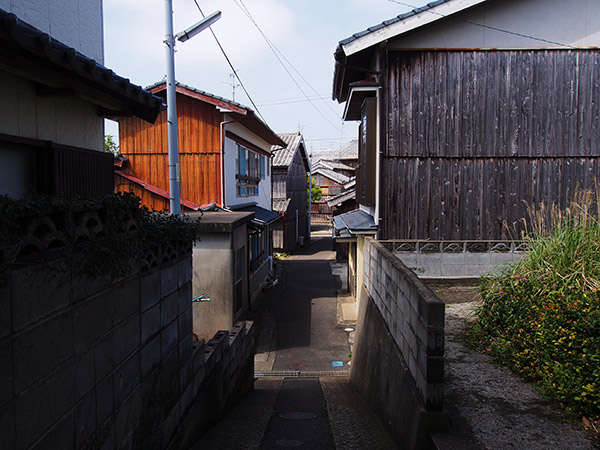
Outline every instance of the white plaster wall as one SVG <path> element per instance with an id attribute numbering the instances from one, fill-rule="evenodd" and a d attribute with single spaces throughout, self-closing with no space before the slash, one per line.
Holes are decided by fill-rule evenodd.
<path id="1" fill-rule="evenodd" d="M 393 49 L 424 48 L 560 48 L 565 46 L 586 47 L 596 47 L 600 45 L 600 0 L 505 0 L 489 2 L 448 21 L 436 23 L 417 32 L 390 41 L 387 47 Z M 531 39 L 520 35 L 530 36 L 544 40 Z"/>
<path id="2" fill-rule="evenodd" d="M 49 140 L 57 143 L 100 151 L 104 151 L 104 121 L 97 115 L 96 106 L 74 97 L 37 97 L 34 84 L 15 75 L 0 70 L 0 133 L 42 140 Z"/>
<path id="3" fill-rule="evenodd" d="M 103 19 L 102 0 L 0 0 L 0 9 L 14 13 L 22 20 L 48 34 L 57 40 L 75 49 L 81 53 L 103 64 L 104 60 L 103 39 Z"/>
<path id="4" fill-rule="evenodd" d="M 259 196 L 236 197 L 236 161 L 237 143 L 229 138 L 225 138 L 225 194 L 227 207 L 252 202 L 256 202 L 258 206 L 271 210 L 271 170 L 269 158 L 265 161 L 265 179 L 259 182 Z M 226 130 L 230 131 L 260 148 L 270 152 L 271 145 L 259 137 L 255 135 L 238 123 L 233 123 L 225 126 Z"/>

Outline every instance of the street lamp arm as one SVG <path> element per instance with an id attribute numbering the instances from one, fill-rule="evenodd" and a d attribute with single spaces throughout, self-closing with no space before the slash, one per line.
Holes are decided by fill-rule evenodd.
<path id="1" fill-rule="evenodd" d="M 181 42 L 184 42 L 190 39 L 202 31 L 210 26 L 215 22 L 221 17 L 221 11 L 217 11 L 183 31 L 177 34 L 175 38 Z"/>

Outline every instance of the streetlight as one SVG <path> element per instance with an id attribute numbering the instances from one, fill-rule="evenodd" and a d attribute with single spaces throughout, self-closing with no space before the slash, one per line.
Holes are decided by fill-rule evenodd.
<path id="1" fill-rule="evenodd" d="M 172 0 L 165 0 L 165 19 L 166 31 L 165 42 L 167 65 L 167 79 L 166 83 L 167 99 L 167 120 L 168 142 L 168 154 L 170 205 L 170 213 L 179 217 L 181 213 L 180 200 L 180 174 L 178 152 L 178 131 L 176 101 L 176 88 L 174 54 L 175 46 L 175 39 L 184 42 L 191 38 L 217 21 L 221 16 L 221 12 L 218 11 L 205 18 L 189 28 L 175 35 L 173 33 L 173 15 Z"/>

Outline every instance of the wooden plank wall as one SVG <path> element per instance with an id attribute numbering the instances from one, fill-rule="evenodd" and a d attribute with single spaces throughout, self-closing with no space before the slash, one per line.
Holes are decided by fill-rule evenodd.
<path id="1" fill-rule="evenodd" d="M 446 51 L 392 52 L 388 58 L 389 76 L 388 115 L 389 139 L 385 147 L 384 164 L 385 202 L 383 210 L 382 239 L 503 239 L 517 236 L 527 215 L 527 205 L 557 202 L 563 209 L 576 188 L 592 188 L 600 168 L 600 52 L 596 50 L 523 50 L 519 51 Z"/>
<path id="2" fill-rule="evenodd" d="M 291 200 L 281 225 L 277 225 L 282 229 L 281 236 L 274 237 L 274 244 L 277 248 L 289 251 L 296 247 L 296 210 L 298 210 L 298 235 L 307 237 L 308 230 L 307 174 L 300 153 L 296 152 L 292 161 L 287 170 L 283 170 L 279 168 L 273 169 L 272 174 L 273 192 L 273 198 L 290 198 Z"/>
<path id="3" fill-rule="evenodd" d="M 182 198 L 201 204 L 220 202 L 220 151 L 219 124 L 222 116 L 215 107 L 178 93 L 177 98 L 179 146 L 179 159 L 181 174 L 180 194 Z M 124 119 L 120 121 L 120 135 L 121 153 L 129 159 L 129 165 L 124 168 L 126 172 L 164 190 L 169 191 L 168 164 L 168 145 L 166 119 L 166 111 L 162 111 L 153 125 L 139 119 Z"/>

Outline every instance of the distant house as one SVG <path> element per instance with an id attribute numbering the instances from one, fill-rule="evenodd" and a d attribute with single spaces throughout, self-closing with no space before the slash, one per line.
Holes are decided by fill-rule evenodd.
<path id="1" fill-rule="evenodd" d="M 309 170 L 309 164 L 304 141 L 300 132 L 279 134 L 280 138 L 288 145 L 284 148 L 273 146 L 272 171 L 272 194 L 273 210 L 278 212 L 283 216 L 283 220 L 275 223 L 273 227 L 273 243 L 274 249 L 288 253 L 309 238 L 308 221 L 307 174 Z"/>
<path id="2" fill-rule="evenodd" d="M 336 51 L 333 96 L 345 105 L 344 120 L 359 121 L 359 165 L 357 171 L 357 201 L 372 218 L 380 239 L 485 240 L 499 240 L 518 235 L 527 217 L 527 206 L 542 203 L 566 207 L 569 195 L 579 188 L 590 188 L 600 171 L 600 89 L 600 49 L 600 3 L 588 0 L 441 0 L 386 21 L 341 41 Z"/>
<path id="3" fill-rule="evenodd" d="M 247 263 L 248 291 L 244 296 L 254 298 L 270 273 L 272 262 L 272 225 L 281 216 L 271 210 L 271 148 L 275 145 L 282 147 L 286 145 L 251 109 L 240 104 L 179 83 L 176 86 L 177 100 L 181 204 L 183 212 L 197 211 L 214 206 L 219 210 L 255 213 L 247 228 L 247 241 L 243 254 L 237 253 L 236 259 Z M 121 157 L 126 160 L 115 172 L 115 190 L 130 191 L 141 197 L 143 204 L 152 209 L 165 210 L 169 208 L 168 177 L 167 113 L 162 112 L 154 125 L 148 125 L 135 118 L 119 119 Z M 166 83 L 162 81 L 146 88 L 166 102 Z M 196 282 L 195 286 L 202 294 L 213 295 Z"/>
<path id="4" fill-rule="evenodd" d="M 312 152 L 312 172 L 315 184 L 320 186 L 322 191 L 322 197 L 320 201 L 314 202 L 311 206 L 311 222 L 316 223 L 331 223 L 332 219 L 336 212 L 356 209 L 354 200 L 355 172 L 358 161 L 358 145 L 357 140 L 353 140 L 340 149 L 317 150 Z"/>
<path id="5" fill-rule="evenodd" d="M 53 5 L 52 13 L 48 8 L 33 8 L 31 2 L 11 2 L 0 0 L 0 15 L 0 194 L 18 198 L 31 193 L 72 198 L 79 195 L 107 194 L 113 191 L 113 155 L 104 152 L 104 118 L 114 116 L 136 116 L 141 123 L 153 122 L 163 106 L 160 98 L 114 73 L 103 65 L 102 16 L 101 6 L 96 2 L 83 0 Z M 71 17 L 76 20 L 57 20 L 57 17 Z"/>

